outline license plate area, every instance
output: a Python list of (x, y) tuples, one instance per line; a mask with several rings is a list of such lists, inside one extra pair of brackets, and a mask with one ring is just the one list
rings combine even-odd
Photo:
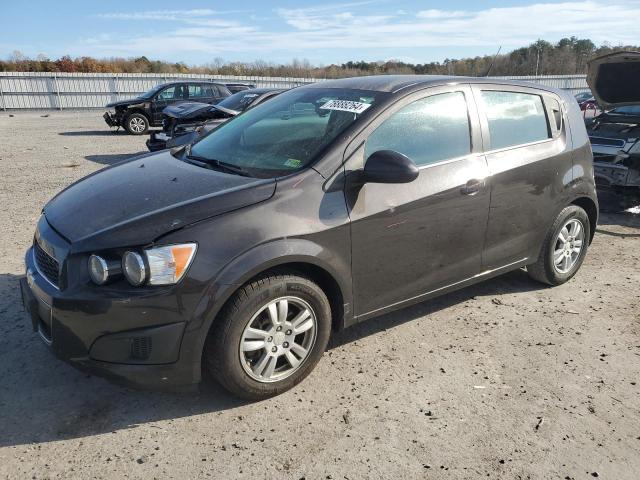
[(30, 315), (34, 331), (37, 331), (42, 339), (47, 345), (51, 345), (52, 341), (52, 309), (48, 304), (37, 297), (32, 291), (29, 285), (28, 278), (20, 281), (21, 294), (24, 307)]
[(52, 312), (51, 307), (38, 299), (37, 303), (38, 317), (38, 332), (40, 336), (47, 345), (51, 345), (52, 341)]

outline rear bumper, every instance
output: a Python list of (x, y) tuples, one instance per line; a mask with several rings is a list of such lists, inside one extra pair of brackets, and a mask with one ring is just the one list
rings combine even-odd
[[(174, 315), (163, 315), (163, 311), (155, 311), (151, 321), (147, 313), (150, 309), (150, 301), (142, 299), (124, 299), (120, 302), (99, 302), (86, 298), (82, 299), (66, 296), (44, 279), (37, 269), (33, 258), (32, 249), (28, 250), (25, 261), (28, 274), (20, 280), (21, 297), (34, 329), (56, 357), (83, 371), (105, 377), (111, 380), (131, 387), (161, 390), (173, 390), (194, 387), (201, 379), (201, 370), (197, 347), (198, 331), (186, 332), (186, 321)], [(175, 295), (167, 291), (167, 296)]]

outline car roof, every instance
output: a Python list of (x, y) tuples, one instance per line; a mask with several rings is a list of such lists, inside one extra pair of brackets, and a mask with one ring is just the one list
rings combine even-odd
[(236, 93), (253, 94), (257, 94), (259, 95), (267, 93), (276, 92), (280, 92), (284, 91), (284, 89), (278, 88), (271, 88), (266, 87), (262, 88), (253, 88), (245, 90)]
[(207, 84), (207, 85), (211, 84), (219, 86), (226, 86), (225, 84), (208, 80), (196, 79), (184, 79), (186, 80), (173, 81), (161, 84), (162, 86), (166, 86), (182, 84)]
[(306, 85), (306, 87), (315, 88), (339, 88), (365, 90), (394, 93), (407, 89), (418, 89), (430, 86), (458, 83), (480, 83), (485, 84), (519, 86), (530, 88), (536, 88), (557, 93), (556, 89), (532, 83), (514, 80), (509, 80), (486, 77), (440, 76), (435, 75), (373, 75), (332, 80)]

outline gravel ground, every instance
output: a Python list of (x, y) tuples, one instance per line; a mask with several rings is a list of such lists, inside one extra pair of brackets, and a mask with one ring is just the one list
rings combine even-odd
[(269, 401), (244, 404), (206, 381), (199, 394), (163, 394), (128, 390), (82, 374), (53, 357), (32, 331), (19, 299), (18, 278), (23, 272), (23, 254), (30, 242), (40, 210), (48, 199), (71, 182), (91, 172), (144, 150), (144, 138), (109, 133), (98, 112), (0, 113), (2, 179), (0, 185), (0, 244), (5, 248), (0, 260), (0, 478), (203, 478), (364, 479), (397, 478), (612, 479), (637, 479), (640, 475), (640, 248), (640, 218), (631, 214), (604, 214), (582, 271), (568, 284), (552, 289), (535, 284), (521, 270), (363, 324), (334, 336), (329, 350), (313, 374), (296, 389)]

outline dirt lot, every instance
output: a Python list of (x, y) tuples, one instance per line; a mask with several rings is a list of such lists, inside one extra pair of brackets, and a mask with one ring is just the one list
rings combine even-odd
[(0, 478), (234, 478), (337, 479), (394, 478), (637, 479), (640, 473), (640, 219), (631, 214), (605, 214), (581, 273), (566, 285), (549, 290), (529, 280), (524, 272), (517, 272), (369, 322), (337, 335), (316, 371), (295, 390), (261, 403), (240, 403), (207, 381), (199, 394), (161, 394), (128, 390), (80, 373), (52, 357), (32, 329), (20, 303), (17, 278), (23, 273), (23, 254), (30, 243), (40, 209), (49, 198), (69, 183), (95, 170), (145, 150), (144, 138), (109, 134), (98, 113), (0, 113), (2, 179), (0, 183), (0, 244), (5, 248), (0, 259)]

